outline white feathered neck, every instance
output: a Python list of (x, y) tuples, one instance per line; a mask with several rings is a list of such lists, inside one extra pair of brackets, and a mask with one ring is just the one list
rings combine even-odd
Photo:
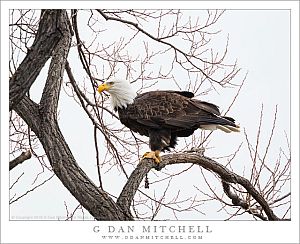
[(134, 99), (137, 95), (137, 94), (133, 89), (129, 81), (115, 78), (116, 79), (112, 79), (107, 82), (110, 86), (109, 90), (107, 91), (110, 93), (111, 97), (110, 99), (113, 109), (124, 108), (126, 108), (129, 104), (133, 103)]

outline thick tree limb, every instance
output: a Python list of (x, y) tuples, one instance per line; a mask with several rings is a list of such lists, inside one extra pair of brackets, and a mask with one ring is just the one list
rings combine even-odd
[(24, 152), (21, 153), (21, 155), (9, 162), (9, 170), (11, 170), (18, 165), (22, 163), (26, 160), (30, 159), (31, 157), (31, 153), (29, 149), (28, 151)]
[(61, 88), (65, 66), (71, 43), (71, 33), (70, 26), (67, 14), (65, 11), (58, 17), (62, 19), (59, 21), (60, 25), (60, 30), (64, 35), (58, 43), (53, 53), (53, 57), (52, 57), (45, 86), (44, 87), (42, 96), (40, 102), (40, 108), (43, 112), (43, 118), (48, 117), (49, 120), (52, 116), (55, 121), (57, 118), (57, 111), (59, 96)]
[[(34, 133), (39, 134), (39, 139), (46, 153), (53, 170), (56, 175), (70, 192), (80, 203), (84, 208), (88, 210), (93, 217), (98, 220), (132, 220), (131, 215), (126, 215), (107, 194), (93, 183), (78, 165), (72, 153), (59, 128), (57, 121), (53, 120), (49, 121), (42, 120), (40, 127), (33, 129)], [(16, 107), (16, 112), (29, 124), (28, 118), (35, 116), (30, 109), (26, 107), (26, 104), (23, 99)], [(18, 112), (22, 111), (22, 113)]]
[[(14, 110), (18, 113), (18, 114), (27, 124), (33, 131), (38, 132), (41, 122), (40, 112), (39, 109), (39, 105), (26, 96), (24, 96), (22, 100), (22, 106), (15, 106)], [(26, 117), (26, 116), (29, 114), (25, 112), (28, 110), (29, 110), (31, 116)], [(39, 137), (39, 134), (36, 133), (37, 137)], [(26, 118), (26, 121), (25, 118), (24, 120), (25, 116)]]
[[(280, 220), (273, 212), (266, 201), (252, 185), (248, 180), (236, 174), (228, 169), (222, 165), (211, 159), (200, 155), (196, 153), (182, 153), (180, 154), (172, 154), (162, 156), (162, 161), (159, 165), (160, 170), (161, 169), (168, 165), (183, 163), (189, 163), (196, 164), (210, 171), (212, 171), (219, 175), (222, 181), (229, 183), (234, 183), (242, 185), (255, 200), (260, 204), (262, 208), (265, 212), (269, 220)], [(133, 200), (135, 194), (142, 180), (149, 171), (153, 168), (157, 167), (153, 160), (147, 159), (143, 159), (132, 173), (122, 191), (117, 201), (118, 205), (121, 207), (123, 207), (125, 212), (129, 212), (131, 204)]]
[(62, 14), (62, 10), (44, 10), (41, 12), (41, 16), (38, 30), (33, 44), (29, 50), (26, 56), (16, 71), (12, 76), (9, 81), (9, 108), (10, 110), (14, 108), (26, 94), (34, 82), (47, 61), (50, 57), (57, 44), (62, 36), (60, 29), (59, 20)]

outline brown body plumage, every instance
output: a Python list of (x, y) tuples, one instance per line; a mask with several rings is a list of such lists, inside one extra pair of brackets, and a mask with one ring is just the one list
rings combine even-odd
[(121, 122), (127, 127), (136, 132), (142, 135), (150, 137), (150, 147), (151, 151), (160, 150), (164, 151), (175, 146), (177, 137), (187, 137), (193, 134), (196, 129), (201, 128), (206, 129), (208, 125), (228, 126), (239, 129), (232, 118), (220, 116), (219, 108), (216, 105), (191, 98), (194, 96), (192, 92), (165, 91), (151, 91), (137, 96), (132, 104), (130, 104), (125, 108), (117, 108)]
[(175, 147), (177, 139), (177, 137), (187, 137), (193, 134), (197, 128), (212, 130), (219, 129), (226, 132), (239, 131), (239, 126), (235, 124), (235, 120), (229, 117), (221, 116), (218, 107), (214, 104), (194, 99), (194, 94), (186, 91), (152, 91), (137, 95), (132, 89), (129, 82), (117, 79), (98, 86), (98, 92), (108, 91), (111, 95), (111, 100), (114, 110), (118, 111), (120, 120), (124, 125), (133, 131), (145, 136), (149, 137), (149, 145), (152, 152), (144, 155), (144, 157), (153, 158), (157, 163), (160, 161), (159, 152)]

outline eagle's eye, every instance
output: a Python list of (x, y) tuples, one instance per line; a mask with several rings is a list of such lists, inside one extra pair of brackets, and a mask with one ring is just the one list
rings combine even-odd
[(111, 86), (115, 83), (113, 81), (109, 81), (108, 83), (107, 81), (107, 85)]

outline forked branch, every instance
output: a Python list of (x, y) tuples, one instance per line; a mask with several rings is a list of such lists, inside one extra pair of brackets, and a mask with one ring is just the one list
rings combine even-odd
[[(195, 153), (179, 153), (175, 154), (171, 154), (162, 156), (162, 161), (159, 165), (159, 169), (161, 169), (168, 165), (186, 163), (190, 163), (198, 165), (204, 168), (217, 174), (221, 178), (222, 182), (230, 183), (239, 184), (245, 188), (246, 190), (260, 205), (266, 214), (269, 220), (280, 220), (273, 212), (269, 205), (266, 201), (261, 195), (252, 185), (246, 178), (240, 176), (229, 170), (224, 166), (209, 158)], [(157, 168), (157, 165), (151, 160), (147, 159), (143, 159), (132, 173), (122, 191), (116, 203), (121, 207), (122, 207), (125, 212), (129, 213), (131, 204), (133, 200), (135, 194), (142, 180), (146, 175), (152, 168)]]
[(12, 76), (9, 81), (9, 110), (13, 109), (22, 99), (28, 91), (38, 76), (47, 61), (51, 56), (53, 51), (58, 43), (62, 37), (62, 34), (60, 30), (60, 19), (62, 16), (63, 10), (43, 10), (41, 13), (41, 17), (38, 30), (33, 44), (29, 50), (26, 56), (15, 72)]

